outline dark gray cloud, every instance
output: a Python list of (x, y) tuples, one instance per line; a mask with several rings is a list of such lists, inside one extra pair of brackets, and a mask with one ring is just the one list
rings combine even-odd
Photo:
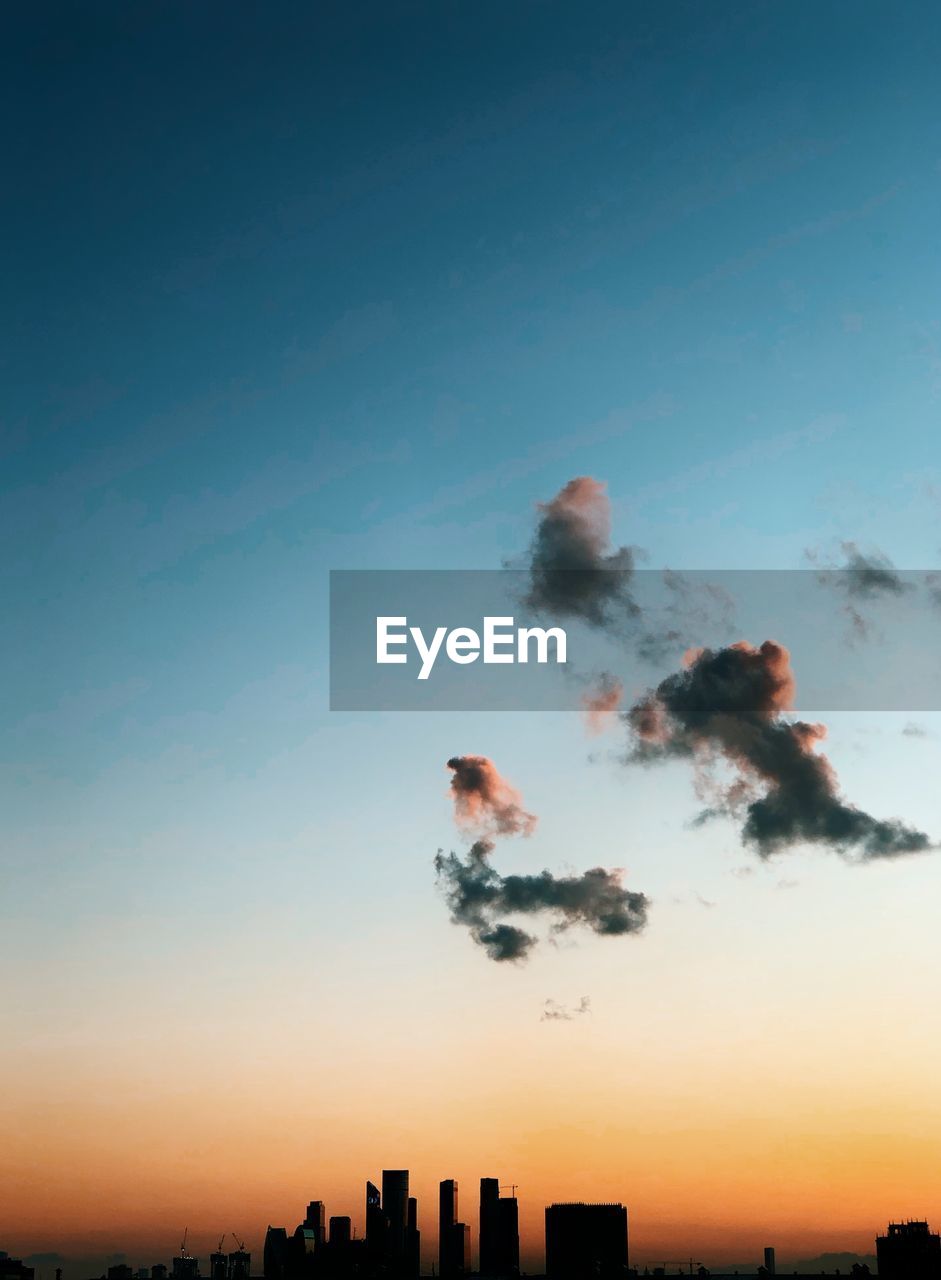
[(644, 571), (648, 598), (642, 604), (637, 597), (639, 584), (637, 561), (645, 556), (639, 548), (611, 547), (611, 511), (604, 483), (582, 475), (569, 481), (550, 501), (539, 505), (540, 516), (526, 560), (530, 583), (523, 603), (551, 619), (574, 618), (605, 632), (620, 643), (632, 647), (640, 659), (656, 664), (681, 652), (706, 630), (726, 634), (734, 607), (729, 594), (715, 584), (703, 584), (673, 570)]
[(847, 541), (840, 544), (847, 559), (840, 571), (845, 590), (849, 595), (864, 599), (870, 599), (883, 595), (900, 595), (909, 589), (888, 558), (879, 551), (868, 555), (862, 553), (854, 542)]
[(709, 812), (744, 813), (742, 839), (763, 857), (799, 843), (816, 843), (868, 860), (924, 851), (932, 847), (927, 835), (895, 819), (880, 820), (840, 799), (831, 763), (815, 749), (827, 730), (822, 725), (784, 718), (793, 701), (794, 683), (787, 650), (770, 639), (757, 648), (742, 643), (693, 655), (687, 668), (671, 675), (624, 714), (633, 740), (628, 760), (644, 763), (680, 756), (704, 765), (717, 755), (733, 766), (736, 776)]
[(534, 875), (500, 875), (489, 861), (494, 847), (491, 840), (477, 840), (464, 860), (454, 853), (438, 852), (434, 865), (454, 923), (465, 926), (493, 960), (525, 960), (537, 938), (504, 921), (504, 916), (543, 915), (551, 919), (551, 933), (558, 934), (578, 925), (602, 936), (620, 936), (641, 931), (646, 924), (649, 902), (645, 895), (625, 889), (621, 882), (621, 872), (597, 867), (574, 876), (556, 876), (547, 870)]
[(604, 628), (619, 620), (638, 616), (640, 611), (630, 591), (635, 569), (634, 552), (629, 547), (610, 548), (610, 503), (602, 483), (590, 477), (582, 476), (570, 480), (552, 500), (540, 505), (540, 516), (529, 554), (530, 583), (525, 603), (536, 611), (555, 617), (575, 617), (594, 627)]

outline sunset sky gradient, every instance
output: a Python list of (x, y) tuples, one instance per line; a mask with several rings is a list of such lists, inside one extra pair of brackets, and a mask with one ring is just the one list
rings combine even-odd
[[(817, 847), (761, 859), (742, 847), (736, 822), (692, 823), (701, 807), (686, 763), (627, 769), (623, 725), (590, 736), (577, 713), (382, 714), (327, 711), (327, 572), (336, 568), (495, 568), (528, 548), (539, 509), (575, 475), (606, 482), (614, 543), (646, 548), (649, 567), (794, 569), (849, 538), (907, 568), (935, 568), (941, 554), (938, 10), (921, 3), (536, 4), (311, 6), (27, 5), (7, 13), (4, 87), (14, 115), (4, 274), (15, 310), (7, 341), (2, 453), (4, 703), (2, 721), (0, 1248), (85, 1280), (121, 1252), (136, 1266), (169, 1260), (188, 1225), (190, 1251), (206, 1258), (223, 1231), (243, 1235), (258, 1260), (267, 1223), (295, 1226), (312, 1197), (363, 1229), (364, 1182), (386, 1167), (411, 1169), (427, 1266), (434, 1255), (437, 1180), (456, 1176), (476, 1240), (477, 1179), (519, 1184), (524, 1264), (542, 1268), (542, 1207), (553, 1199), (623, 1200), (630, 1210), (632, 1259), (750, 1260), (771, 1243), (782, 1260), (871, 1247), (889, 1217), (941, 1218), (940, 857), (933, 853), (856, 867)], [(497, 843), (500, 873), (616, 867), (654, 903), (644, 934), (609, 938), (573, 931), (540, 946), (526, 965), (494, 964), (448, 916), (432, 868), (436, 849), (467, 850), (451, 810), (448, 759), (486, 754), (540, 819), (531, 835)], [(826, 750), (849, 800), (940, 837), (941, 716), (908, 712), (828, 715)], [(573, 1008), (586, 995), (590, 1014), (542, 1022), (546, 999)], [(868, 640), (893, 661), (891, 607)]]

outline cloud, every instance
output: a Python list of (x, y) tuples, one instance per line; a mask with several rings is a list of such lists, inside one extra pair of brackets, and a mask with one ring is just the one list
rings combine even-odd
[(647, 571), (646, 586), (657, 577), (665, 590), (665, 603), (642, 605), (637, 598), (637, 559), (645, 555), (639, 548), (611, 546), (611, 510), (605, 485), (588, 475), (571, 478), (551, 500), (538, 506), (540, 514), (526, 561), (529, 584), (522, 601), (526, 606), (553, 619), (574, 618), (635, 649), (637, 656), (647, 662), (659, 662), (680, 652), (691, 643), (691, 630), (701, 636), (705, 627), (729, 629), (733, 607), (729, 594), (715, 584), (701, 583), (672, 570)]
[(856, 544), (845, 540), (841, 545), (847, 560), (841, 571), (846, 575), (844, 589), (852, 596), (869, 599), (882, 595), (899, 595), (908, 589), (889, 559), (880, 552), (868, 556), (860, 552)]
[(458, 825), (486, 834), (531, 834), (537, 824), (537, 817), (522, 808), (520, 795), (500, 774), (491, 760), (484, 756), (454, 756), (447, 761), (447, 768), (453, 772), (450, 785)]
[(787, 649), (769, 639), (756, 649), (743, 641), (714, 651), (706, 649), (688, 654), (686, 668), (671, 675), (624, 714), (633, 741), (628, 762), (650, 763), (676, 757), (689, 759), (704, 777), (717, 757), (731, 765), (735, 775), (731, 784), (717, 791), (710, 813), (744, 813), (741, 838), (764, 858), (798, 843), (820, 843), (845, 855), (855, 851), (860, 860), (887, 858), (931, 849), (927, 835), (895, 819), (879, 820), (840, 799), (831, 763), (815, 748), (826, 732), (824, 725), (786, 719), (784, 713), (793, 705), (794, 683)]
[(534, 875), (500, 875), (489, 861), (494, 845), (489, 839), (475, 841), (464, 860), (454, 853), (437, 852), (435, 868), (454, 923), (466, 927), (475, 941), (495, 961), (524, 961), (538, 940), (520, 928), (506, 923), (502, 917), (544, 915), (551, 919), (551, 933), (558, 935), (574, 927), (583, 927), (601, 936), (621, 936), (642, 931), (646, 924), (649, 902), (645, 895), (623, 888), (621, 871), (597, 867), (575, 876), (556, 876), (547, 870)]
[[(844, 541), (840, 544), (845, 561), (841, 567), (823, 569), (817, 575), (819, 583), (834, 589), (844, 597), (843, 611), (850, 620), (853, 633), (859, 639), (869, 638), (871, 625), (861, 606), (861, 602), (871, 602), (888, 597), (898, 597), (911, 590), (911, 584), (905, 582), (888, 557), (878, 551), (868, 554), (862, 553), (854, 541)], [(817, 557), (815, 552), (808, 551), (807, 558), (814, 562)]]
[(609, 501), (604, 484), (588, 476), (580, 476), (569, 481), (552, 500), (539, 506), (541, 513), (529, 553), (529, 589), (524, 603), (536, 611), (555, 617), (575, 617), (594, 627), (606, 628), (617, 618), (637, 616), (640, 611), (630, 592), (635, 568), (633, 550), (627, 547), (610, 549), (611, 518)]
[(550, 998), (545, 1001), (540, 1021), (571, 1021), (580, 1016), (591, 1013), (590, 997), (584, 996), (580, 999), (579, 1004), (572, 1009)]
[(673, 570), (664, 569), (659, 576), (668, 593), (666, 605), (655, 614), (659, 621), (654, 622), (654, 610), (644, 610), (644, 628), (636, 640), (636, 651), (640, 658), (651, 663), (659, 663), (680, 653), (692, 645), (694, 637), (711, 630), (725, 636), (730, 634), (734, 612), (734, 603), (728, 591), (715, 583), (703, 582)]
[(589, 733), (597, 735), (603, 732), (615, 721), (623, 695), (623, 687), (620, 681), (608, 673), (602, 673), (593, 692), (585, 693), (582, 698), (582, 705), (585, 715), (586, 727)]

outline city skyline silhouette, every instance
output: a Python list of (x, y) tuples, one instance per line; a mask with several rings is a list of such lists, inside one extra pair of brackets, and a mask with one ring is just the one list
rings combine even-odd
[[(383, 1170), (378, 1184), (366, 1179), (360, 1217), (331, 1213), (326, 1200), (310, 1200), (297, 1227), (268, 1225), (255, 1252), (237, 1232), (223, 1233), (207, 1259), (194, 1252), (195, 1242), (186, 1226), (178, 1250), (169, 1262), (138, 1264), (112, 1258), (99, 1280), (418, 1280), (422, 1275), (442, 1280), (517, 1280), (526, 1274), (553, 1280), (626, 1280), (640, 1276), (695, 1275), (699, 1278), (741, 1275), (767, 1280), (776, 1274), (882, 1276), (884, 1280), (937, 1280), (941, 1275), (941, 1238), (925, 1219), (896, 1219), (874, 1238), (875, 1253), (830, 1252), (815, 1260), (779, 1260), (775, 1244), (765, 1244), (753, 1265), (703, 1262), (697, 1249), (684, 1253), (696, 1236), (678, 1237), (672, 1252), (683, 1257), (640, 1259), (631, 1255), (629, 1207), (617, 1201), (555, 1201), (544, 1206), (544, 1249), (541, 1267), (531, 1265), (540, 1255), (520, 1253), (518, 1186), (485, 1176), (473, 1187), (477, 1202), (470, 1205), (456, 1178), (440, 1179), (435, 1212), (423, 1219), (417, 1197), (411, 1195), (408, 1169)], [(45, 1280), (44, 1271), (54, 1270), (55, 1280), (63, 1280), (68, 1259), (54, 1253), (29, 1255), (23, 1261), (0, 1249), (0, 1280)], [(98, 1280), (74, 1258), (68, 1266), (68, 1279)], [(235, 1248), (223, 1249), (228, 1236)], [(845, 1264), (827, 1269), (826, 1261)], [(425, 1247), (420, 1243), (425, 1220)]]

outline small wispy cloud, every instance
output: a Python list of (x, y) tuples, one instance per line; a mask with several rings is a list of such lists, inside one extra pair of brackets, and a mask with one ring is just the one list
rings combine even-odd
[(545, 1001), (540, 1021), (571, 1021), (581, 1016), (591, 1013), (590, 997), (584, 995), (573, 1009), (550, 998)]
[(928, 736), (928, 731), (924, 726), (914, 722), (908, 722), (902, 729), (903, 736), (915, 738), (924, 738)]

